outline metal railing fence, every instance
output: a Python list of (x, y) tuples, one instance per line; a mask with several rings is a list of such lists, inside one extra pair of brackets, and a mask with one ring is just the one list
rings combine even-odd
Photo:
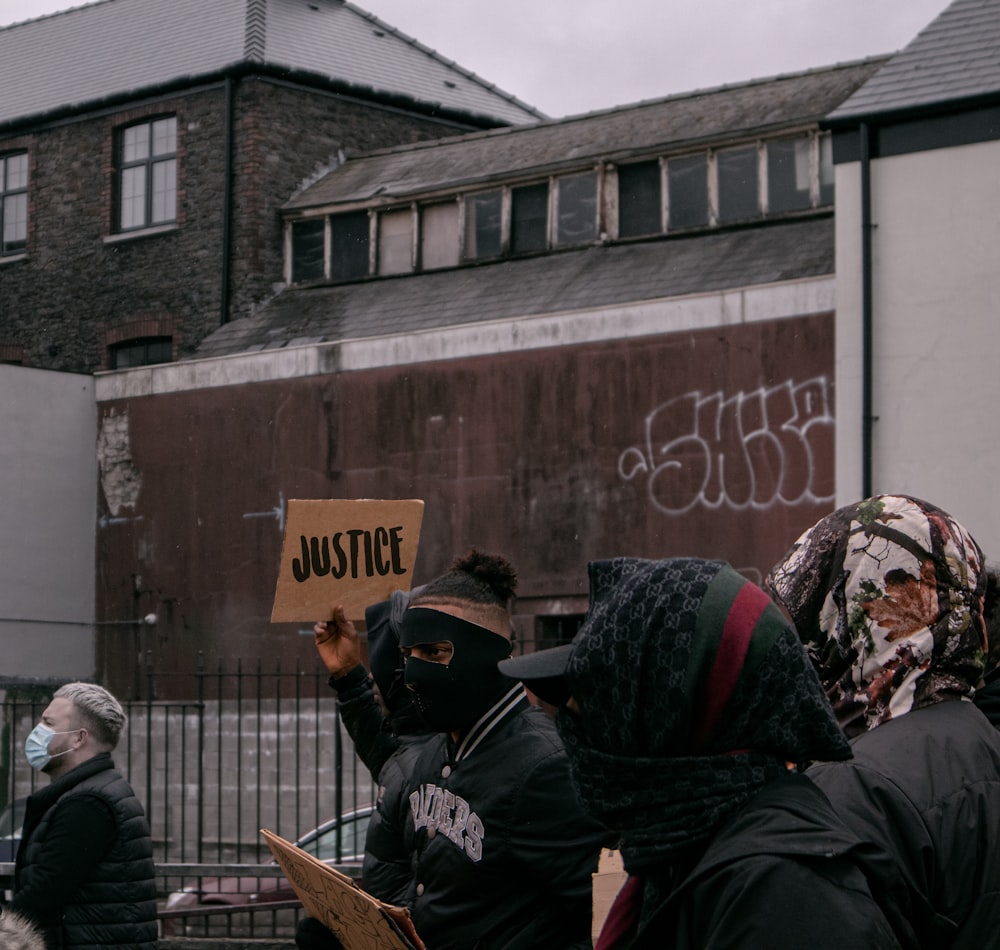
[[(142, 658), (142, 697), (123, 704), (130, 720), (113, 758), (143, 803), (151, 826), (156, 862), (164, 864), (214, 863), (221, 864), (257, 863), (271, 856), (258, 832), (265, 827), (292, 841), (326, 820), (374, 801), (374, 786), (342, 725), (325, 670), (318, 664), (306, 670), (299, 661), (283, 670), (281, 660), (259, 660), (247, 666), (241, 658), (208, 661), (199, 653), (195, 669), (185, 672), (160, 672), (151, 653)], [(29, 768), (23, 754), (24, 742), (59, 684), (10, 687), (4, 691), (0, 729), (0, 807), (25, 797), (47, 779)]]

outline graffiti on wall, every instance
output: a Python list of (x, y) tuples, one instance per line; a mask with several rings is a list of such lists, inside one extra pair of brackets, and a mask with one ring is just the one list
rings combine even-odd
[(832, 384), (825, 375), (798, 382), (790, 379), (776, 385), (730, 395), (720, 390), (706, 395), (694, 390), (655, 407), (644, 419), (645, 445), (626, 448), (618, 458), (618, 473), (626, 481), (645, 478), (648, 497), (655, 508), (667, 514), (682, 514), (700, 506), (712, 509), (727, 506), (735, 510), (765, 509), (777, 504), (788, 505), (833, 501), (833, 441)]

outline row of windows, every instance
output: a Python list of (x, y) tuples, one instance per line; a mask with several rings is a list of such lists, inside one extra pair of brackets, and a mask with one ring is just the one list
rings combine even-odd
[[(177, 192), (177, 121), (175, 116), (166, 116), (130, 125), (117, 131), (115, 146), (115, 231), (123, 233), (171, 223), (176, 220)], [(28, 221), (28, 151), (17, 151), (0, 155), (0, 256), (23, 253), (27, 245)]]
[(450, 199), (381, 210), (364, 209), (294, 221), (288, 229), (291, 282), (323, 279), (337, 281), (457, 266), (462, 263), (583, 245), (597, 241), (648, 237), (689, 229), (726, 225), (833, 204), (833, 163), (829, 136), (813, 133), (736, 147), (597, 168), (541, 181), (458, 195)]

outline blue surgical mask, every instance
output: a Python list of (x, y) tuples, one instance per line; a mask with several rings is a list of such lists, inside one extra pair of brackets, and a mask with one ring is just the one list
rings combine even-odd
[(70, 734), (80, 730), (72, 730), (61, 732), (56, 732), (46, 725), (38, 723), (25, 740), (25, 753), (28, 763), (33, 769), (42, 770), (55, 757), (66, 754), (73, 750), (68, 750), (51, 756), (48, 750), (52, 738), (57, 735)]

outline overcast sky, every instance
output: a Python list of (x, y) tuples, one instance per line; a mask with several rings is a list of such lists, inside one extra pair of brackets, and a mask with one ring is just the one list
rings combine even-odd
[[(900, 50), (949, 5), (949, 0), (614, 0), (377, 0), (360, 0), (356, 4), (463, 67), (552, 116), (565, 116), (733, 82), (741, 82)], [(0, 0), (0, 26), (82, 4), (56, 0)]]

